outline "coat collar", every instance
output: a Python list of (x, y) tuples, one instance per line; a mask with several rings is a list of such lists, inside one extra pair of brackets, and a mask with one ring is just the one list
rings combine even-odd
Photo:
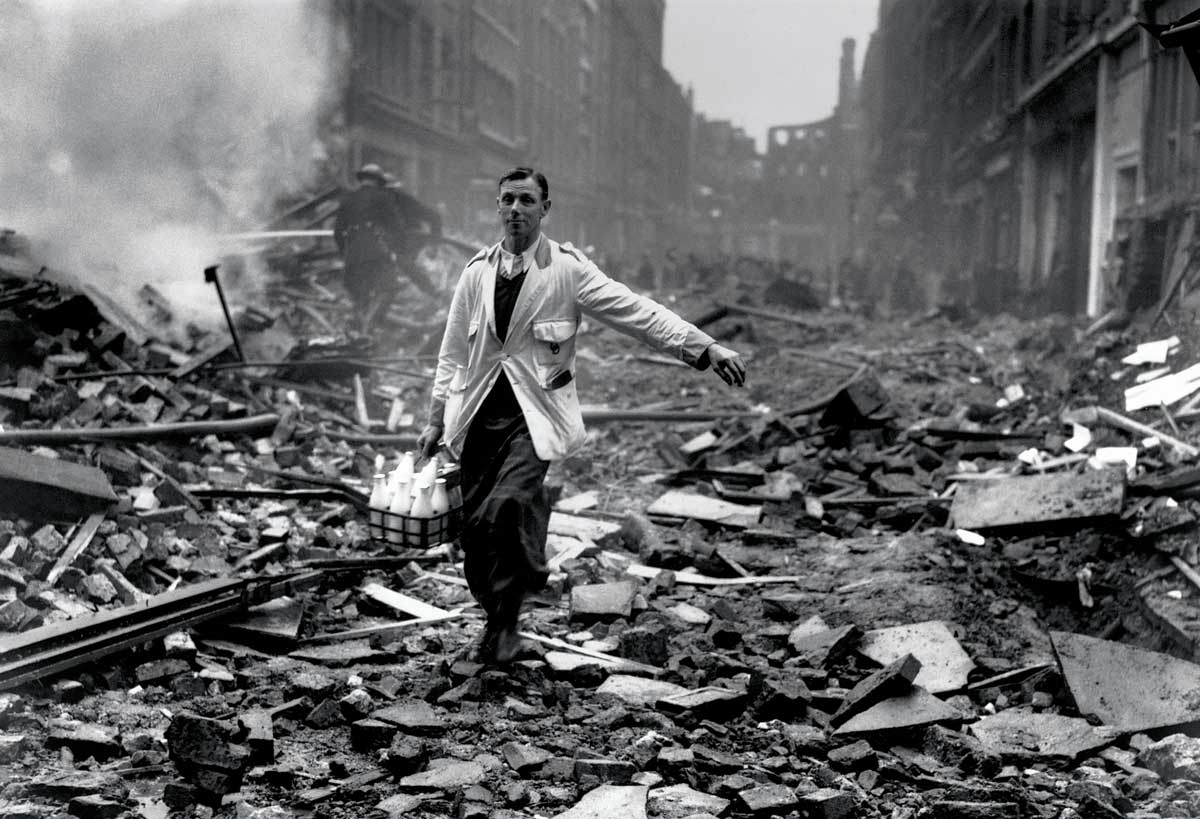
[[(543, 233), (539, 232), (534, 257), (539, 268), (547, 268), (551, 261), (551, 240)], [(502, 241), (494, 244), (487, 252), (488, 265), (493, 267), (499, 263)]]
[[(511, 316), (505, 344), (523, 330), (522, 324), (527, 323), (535, 296), (543, 289), (548, 276), (552, 257), (551, 250), (552, 241), (543, 233), (539, 233), (538, 244), (534, 254), (536, 266), (527, 273)], [(496, 335), (495, 318), (495, 287), (501, 260), (501, 242), (497, 242), (488, 251), (486, 264), (483, 272), (482, 283), (486, 321), (492, 334)]]

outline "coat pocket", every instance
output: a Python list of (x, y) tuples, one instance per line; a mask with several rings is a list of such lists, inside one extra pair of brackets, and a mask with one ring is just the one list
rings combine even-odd
[(578, 328), (578, 322), (574, 319), (546, 319), (533, 322), (533, 332), (536, 360), (539, 365), (549, 367), (568, 363), (573, 352), (575, 336)]

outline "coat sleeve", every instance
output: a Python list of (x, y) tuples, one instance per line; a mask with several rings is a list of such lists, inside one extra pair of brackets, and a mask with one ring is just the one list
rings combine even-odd
[(584, 314), (591, 316), (621, 332), (663, 352), (674, 356), (697, 369), (705, 369), (708, 365), (707, 349), (715, 342), (711, 337), (666, 307), (652, 299), (635, 293), (625, 285), (608, 277), (591, 260), (585, 260), (578, 274), (577, 302)]
[(444, 426), (443, 416), (450, 383), (458, 366), (467, 367), (469, 351), (470, 282), (477, 278), (472, 272), (472, 265), (468, 264), (457, 282), (452, 298), (440, 349), (430, 404), (428, 423), (439, 426)]

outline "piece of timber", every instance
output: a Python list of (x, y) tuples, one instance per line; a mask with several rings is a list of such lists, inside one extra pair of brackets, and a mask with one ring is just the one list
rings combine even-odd
[(234, 346), (233, 338), (228, 338), (220, 341), (199, 352), (186, 362), (175, 369), (171, 374), (176, 379), (182, 379), (208, 364)]
[(0, 691), (62, 671), (167, 634), (186, 626), (245, 611), (252, 605), (311, 586), (320, 580), (319, 572), (259, 579), (217, 579), (158, 595), (143, 603), (51, 624), (0, 639)]
[(45, 429), (0, 430), (0, 443), (33, 444), (62, 444), (101, 440), (156, 440), (174, 437), (203, 437), (209, 435), (230, 435), (272, 430), (279, 421), (278, 414), (269, 413), (238, 419), (211, 421), (180, 422), (109, 428)]
[(50, 586), (54, 586), (63, 573), (87, 547), (94, 537), (105, 516), (105, 512), (98, 512), (89, 516), (73, 537), (71, 541), (61, 554), (47, 576), (46, 581)]
[(726, 308), (730, 314), (739, 315), (746, 315), (759, 318), (784, 322), (804, 327), (812, 327), (815, 322), (800, 315), (775, 311), (738, 304), (726, 304)]
[[(0, 485), (5, 488), (0, 494), (0, 508), (16, 516), (38, 521), (74, 521), (81, 517), (106, 510), (118, 502), (106, 473), (99, 468), (4, 447), (0, 447)], [(12, 433), (0, 432), (0, 436)]]
[(440, 618), (450, 612), (404, 594), (385, 587), (377, 583), (368, 583), (360, 589), (362, 594), (382, 605), (418, 619)]
[(1193, 467), (1174, 470), (1164, 474), (1156, 474), (1148, 473), (1129, 483), (1130, 494), (1147, 495), (1171, 494), (1179, 490), (1192, 488), (1200, 484), (1200, 468)]
[[(797, 575), (778, 575), (746, 576), (726, 578), (713, 577), (686, 570), (673, 571), (676, 582), (687, 585), (710, 586), (735, 586), (781, 584), (801, 583), (805, 578)], [(636, 563), (630, 565), (625, 571), (629, 575), (645, 579), (652, 579), (665, 570)]]
[[(184, 501), (188, 505), (197, 511), (202, 511), (203, 507), (196, 497), (191, 494), (182, 484), (142, 454), (136, 453), (125, 447), (124, 452), (134, 458), (146, 469), (155, 475)], [(145, 445), (138, 446), (147, 451), (152, 450)]]
[(999, 527), (1113, 516), (1121, 514), (1124, 497), (1125, 474), (1123, 469), (1104, 469), (1085, 473), (1062, 473), (1017, 477), (1006, 480), (958, 484), (951, 512), (955, 527), (976, 531)]
[(906, 506), (940, 504), (952, 502), (952, 498), (917, 496), (899, 496), (887, 498), (859, 496), (831, 498), (823, 501), (825, 507), (848, 506)]
[(588, 649), (557, 639), (530, 632), (519, 632), (519, 636), (563, 651), (573, 653), (614, 664), (617, 670), (635, 671), (653, 676), (657, 676), (664, 671), (659, 668), (601, 652)]
[(308, 569), (319, 569), (325, 571), (365, 571), (399, 569), (411, 563), (440, 563), (446, 561), (445, 554), (432, 554), (418, 553), (405, 555), (372, 556), (357, 558), (314, 558), (295, 561), (294, 565)]
[(1062, 417), (1064, 421), (1070, 420), (1087, 425), (1099, 422), (1143, 436), (1157, 438), (1161, 443), (1171, 446), (1188, 457), (1195, 457), (1200, 454), (1200, 449), (1152, 427), (1129, 418), (1104, 407), (1090, 406), (1064, 413)]
[(333, 643), (365, 638), (386, 638), (398, 633), (411, 630), (414, 626), (425, 625), (457, 618), (462, 616), (460, 612), (453, 612), (447, 611), (440, 615), (403, 621), (399, 621), (329, 633), (314, 635), (301, 641), (301, 646), (314, 645), (328, 643)]
[(344, 501), (366, 509), (367, 505), (356, 497), (335, 489), (293, 489), (200, 487), (191, 486), (188, 491), (196, 498), (278, 499), (283, 500), (315, 501), (320, 500)]

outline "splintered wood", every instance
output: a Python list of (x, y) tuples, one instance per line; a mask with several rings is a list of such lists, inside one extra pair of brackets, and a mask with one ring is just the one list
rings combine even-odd
[(998, 481), (959, 483), (951, 512), (956, 527), (975, 531), (1006, 526), (1084, 519), (1120, 515), (1124, 501), (1125, 475), (1122, 469), (1104, 469), (1092, 472), (1028, 476)]

